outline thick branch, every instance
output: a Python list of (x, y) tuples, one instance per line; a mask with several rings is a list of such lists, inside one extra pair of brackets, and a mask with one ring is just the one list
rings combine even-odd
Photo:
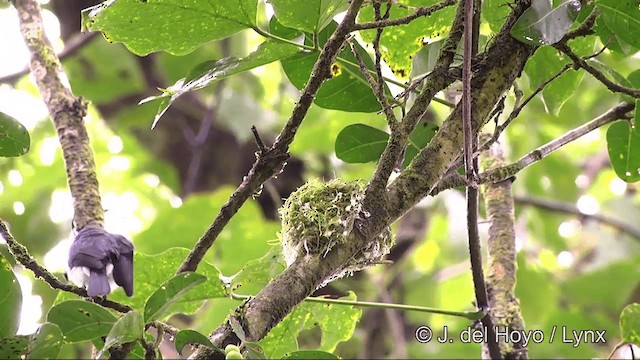
[[(459, 104), (430, 142), (414, 159), (407, 169), (400, 174), (388, 188), (389, 200), (387, 205), (389, 219), (395, 220), (435, 188), (453, 161), (459, 157), (463, 142), (461, 119), (461, 108)], [(474, 131), (478, 130), (485, 122), (494, 106), (505, 92), (510, 88), (515, 80), (520, 74), (528, 58), (533, 54), (535, 47), (521, 43), (511, 37), (509, 31), (519, 16), (529, 5), (529, 1), (521, 1), (516, 3), (500, 34), (496, 36), (486, 52), (486, 57), (480, 64), (472, 80), (472, 86), (474, 90), (472, 98), (472, 115)]]
[[(497, 328), (502, 332), (520, 332), (525, 331), (518, 300), (515, 295), (516, 275), (515, 220), (512, 190), (512, 180), (508, 179), (501, 182), (488, 184), (484, 189), (484, 194), (487, 217), (490, 224), (488, 241), (488, 262), (487, 291), (489, 295), (489, 312)], [(526, 347), (521, 343), (506, 342), (500, 339), (500, 357), (506, 359), (526, 359), (528, 356)], [(492, 145), (491, 150), (484, 153), (483, 168), (487, 169), (503, 165), (504, 161), (501, 147), (497, 143)]]
[(313, 69), (312, 74), (303, 91), (289, 119), (271, 147), (265, 152), (259, 152), (257, 158), (248, 174), (226, 203), (222, 207), (219, 213), (205, 233), (198, 241), (177, 272), (195, 271), (207, 251), (211, 247), (222, 230), (247, 199), (259, 190), (263, 183), (282, 170), (288, 157), (288, 148), (314, 99), (317, 92), (323, 82), (331, 77), (331, 65), (335, 60), (355, 22), (356, 17), (363, 0), (353, 0), (343, 20), (332, 35), (327, 41)]
[(102, 226), (104, 213), (101, 203), (94, 159), (87, 132), (84, 126), (83, 119), (86, 114), (87, 106), (83, 100), (74, 96), (71, 91), (61, 80), (63, 73), (60, 62), (44, 32), (42, 21), (40, 6), (36, 0), (12, 0), (13, 4), (17, 10), (20, 20), (20, 29), (31, 54), (30, 68), (38, 86), (39, 90), (52, 118), (61, 144), (67, 172), (67, 178), (73, 199), (74, 211), (74, 223), (78, 230), (88, 225)]
[(408, 137), (427, 110), (431, 101), (437, 93), (454, 82), (455, 78), (450, 76), (448, 69), (454, 59), (457, 47), (463, 32), (463, 7), (459, 5), (450, 33), (441, 50), (440, 55), (433, 70), (427, 78), (423, 90), (417, 97), (413, 105), (404, 117), (399, 125), (394, 127), (385, 149), (381, 155), (379, 163), (367, 189), (364, 204), (365, 209), (376, 208), (383, 209), (387, 202), (384, 190), (391, 174), (408, 141)]

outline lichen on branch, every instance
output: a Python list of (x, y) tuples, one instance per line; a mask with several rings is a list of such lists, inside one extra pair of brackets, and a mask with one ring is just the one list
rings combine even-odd
[(30, 68), (42, 97), (48, 109), (57, 132), (62, 148), (70, 190), (73, 198), (74, 214), (74, 226), (79, 229), (89, 225), (103, 226), (104, 212), (101, 202), (95, 164), (89, 138), (84, 123), (84, 118), (87, 112), (87, 103), (80, 98), (75, 97), (70, 89), (58, 58), (44, 31), (40, 5), (36, 0), (11, 0), (18, 13), (20, 21), (20, 29), (31, 55)]

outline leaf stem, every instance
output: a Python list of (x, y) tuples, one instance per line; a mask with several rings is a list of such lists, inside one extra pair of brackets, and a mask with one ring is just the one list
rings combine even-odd
[[(375, 302), (369, 302), (353, 300), (334, 299), (321, 297), (308, 297), (303, 301), (311, 302), (352, 306), (374, 308), (393, 309), (407, 311), (413, 311), (446, 315), (461, 317), (474, 321), (480, 319), (486, 315), (485, 311), (458, 311), (444, 310), (435, 308), (419, 306), (398, 304)], [(231, 298), (235, 300), (245, 300), (251, 298), (251, 296), (238, 294), (231, 292)]]
[(306, 50), (316, 51), (320, 51), (321, 49), (315, 46), (311, 46), (299, 43), (293, 41), (279, 36), (263, 30), (257, 26), (251, 28), (260, 35), (266, 38), (293, 45), (302, 48)]

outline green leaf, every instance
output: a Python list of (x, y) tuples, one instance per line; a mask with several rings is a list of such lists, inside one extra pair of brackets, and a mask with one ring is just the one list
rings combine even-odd
[(429, 143), (439, 128), (438, 126), (433, 123), (429, 122), (423, 122), (418, 124), (414, 130), (410, 135), (408, 141), (406, 150), (405, 157), (403, 164), (403, 168), (407, 166), (420, 151), (423, 148)]
[(231, 0), (219, 1), (197, 0), (120, 0), (108, 1), (84, 10), (83, 23), (88, 29), (101, 31), (107, 40), (124, 43), (128, 49), (138, 55), (146, 55), (154, 51), (163, 50), (176, 55), (187, 54), (206, 42), (226, 38), (239, 31), (255, 26), (257, 6), (257, 0)]
[(216, 348), (211, 342), (208, 337), (199, 332), (194, 330), (187, 329), (185, 330), (181, 330), (176, 334), (175, 339), (175, 347), (179, 354), (182, 354), (183, 347), (189, 344), (199, 344), (207, 346), (212, 348)]
[(45, 323), (39, 327), (35, 333), (27, 336), (23, 335), (15, 336), (4, 338), (0, 338), (0, 359), (56, 359), (63, 343), (63, 336), (61, 331), (55, 324)]
[[(172, 276), (189, 253), (189, 249), (179, 248), (173, 248), (157, 255), (135, 254), (136, 269), (134, 279), (136, 290), (133, 297), (127, 298), (122, 291), (113, 295), (113, 300), (125, 303), (137, 310), (142, 311), (148, 298), (166, 281)], [(199, 273), (210, 279), (202, 285), (190, 292), (173, 304), (166, 315), (177, 313), (191, 314), (199, 309), (205, 299), (227, 297), (223, 282), (219, 279), (220, 273), (214, 266), (206, 262), (201, 262), (198, 268)]]
[(639, 49), (640, 49), (640, 9), (636, 0), (597, 0), (596, 5), (600, 10), (605, 23), (614, 34), (625, 42)]
[(245, 341), (243, 344), (246, 349), (248, 353), (248, 358), (251, 359), (268, 359), (266, 358), (264, 350), (258, 343)]
[(578, 14), (581, 9), (581, 3), (577, 0), (563, 0), (557, 7), (553, 8), (550, 0), (534, 0), (532, 4), (520, 17), (511, 29), (511, 35), (518, 40), (524, 43), (532, 45), (548, 45), (553, 44), (561, 40), (577, 17)]
[(509, 14), (509, 8), (504, 0), (483, 0), (482, 3), (482, 9), (481, 14), (484, 19), (493, 33), (498, 33), (505, 21)]
[(30, 148), (30, 137), (28, 132), (24, 126), (18, 121), (12, 117), (4, 113), (0, 112), (0, 157), (13, 157), (26, 154)]
[(30, 336), (20, 335), (15, 336), (0, 338), (0, 359), (19, 359), (23, 355), (27, 353), (28, 346), (29, 344)]
[(410, 78), (415, 79), (419, 77), (427, 74), (433, 70), (435, 66), (440, 53), (443, 42), (444, 41), (440, 40), (424, 45), (415, 55), (412, 60)]
[[(422, 47), (424, 42), (431, 42), (443, 38), (449, 31), (455, 12), (455, 6), (449, 6), (427, 17), (421, 17), (404, 25), (385, 28), (380, 40), (384, 60), (398, 77), (405, 78), (411, 73), (411, 63), (414, 56)], [(375, 18), (373, 6), (369, 3), (358, 13), (358, 22), (372, 22)], [(397, 6), (392, 6), (389, 19), (396, 19), (412, 14), (415, 10)], [(437, 0), (410, 0), (401, 2), (406, 5), (419, 7), (420, 6), (428, 7), (441, 2)], [(359, 31), (364, 41), (371, 43), (376, 35), (376, 30)], [(383, 13), (387, 10), (384, 4), (381, 9)]]
[(306, 359), (340, 359), (339, 357), (331, 353), (323, 351), (313, 350), (301, 350), (285, 354), (281, 359), (301, 359), (299, 360)]
[(231, 287), (232, 291), (240, 290), (241, 293), (250, 294), (256, 293), (266, 285), (271, 280), (285, 269), (286, 267), (282, 253), (282, 246), (274, 246), (261, 258), (249, 261), (239, 272), (234, 275), (231, 281)]
[(626, 182), (631, 183), (640, 180), (640, 131), (631, 127), (628, 121), (619, 121), (610, 125), (607, 134), (607, 148), (612, 166), (618, 177)]
[(20, 286), (9, 262), (0, 254), (0, 289), (3, 289), (0, 293), (0, 307), (5, 315), (0, 316), (0, 338), (8, 337), (14, 335), (19, 328), (22, 303), (22, 295)]
[(65, 337), (65, 342), (77, 342), (84, 341), (107, 335), (117, 319), (107, 310), (99, 305), (82, 300), (70, 300), (58, 304), (52, 307), (47, 315), (47, 321), (57, 325), (61, 330)]
[[(189, 253), (189, 249), (179, 248), (171, 248), (164, 252), (156, 255), (150, 255), (134, 252), (134, 261), (136, 266), (134, 274), (135, 291), (133, 297), (127, 297), (123, 291), (119, 290), (110, 294), (109, 298), (113, 300), (130, 306), (134, 309), (143, 312), (147, 300), (165, 281), (169, 280)], [(188, 293), (171, 306), (166, 315), (178, 313), (191, 314), (197, 311), (206, 299), (214, 298), (227, 297), (224, 283), (219, 279), (220, 273), (217, 268), (204, 260), (198, 267), (198, 272), (210, 279), (202, 285)], [(73, 299), (74, 295), (62, 292), (58, 296), (57, 303), (67, 299)]]
[[(525, 72), (529, 78), (530, 82), (530, 89), (533, 91), (558, 73), (564, 65), (570, 62), (568, 58), (551, 47), (540, 47), (535, 53), (527, 62), (525, 66)], [(545, 106), (546, 111), (554, 115), (558, 114), (562, 107), (570, 97), (574, 95), (584, 76), (583, 72), (570, 69), (554, 80), (545, 86), (541, 93), (541, 96)], [(593, 38), (571, 43), (576, 51), (591, 53), (593, 46)]]
[[(338, 343), (350, 339), (361, 316), (361, 310), (348, 306), (310, 302), (303, 302), (288, 315), (263, 339), (259, 343), (265, 351), (267, 358), (279, 358), (290, 352), (298, 350), (297, 337), (302, 330), (311, 329), (317, 326), (322, 332), (321, 344), (317, 350), (333, 352)], [(355, 300), (355, 294), (351, 293), (344, 299)]]
[(598, 16), (594, 26), (594, 30), (600, 39), (601, 43), (607, 44), (607, 49), (611, 50), (614, 54), (621, 55), (625, 57), (634, 53), (638, 50), (624, 41), (611, 30), (606, 24), (602, 16)]
[(270, 0), (269, 3), (273, 6), (275, 14), (279, 22), (285, 26), (311, 33), (316, 33), (322, 30), (332, 22), (334, 15), (347, 9), (349, 4), (349, 0)]
[[(332, 78), (327, 80), (323, 83), (314, 99), (314, 103), (322, 108), (339, 110), (351, 112), (378, 112), (381, 107), (368, 83), (361, 73), (356, 59), (348, 46), (340, 52), (336, 62), (331, 66)], [(297, 89), (304, 89), (319, 55), (319, 51), (303, 51), (282, 60), (282, 66), (288, 78)], [(271, 32), (279, 36), (289, 38), (298, 36), (300, 33), (279, 24), (273, 17), (270, 23)], [(319, 45), (323, 46), (337, 26), (336, 22), (331, 22), (316, 38)], [(356, 43), (356, 47), (369, 69), (373, 69), (373, 62), (364, 48)], [(310, 40), (314, 37), (308, 33), (305, 37), (306, 45), (313, 45)]]
[(103, 347), (95, 358), (100, 358), (107, 349), (117, 345), (121, 345), (126, 343), (135, 341), (143, 337), (144, 329), (144, 322), (142, 314), (134, 310), (125, 314), (114, 324), (105, 341), (104, 347)]
[(27, 353), (26, 355), (27, 359), (56, 359), (59, 353), (63, 340), (63, 336), (61, 330), (56, 324), (46, 323), (39, 328), (35, 334), (31, 335)]
[[(560, 285), (562, 297), (566, 299), (575, 299), (575, 303), (582, 299), (586, 302), (584, 305), (590, 308), (600, 308), (608, 312), (617, 312), (621, 308), (626, 305), (635, 288), (640, 282), (640, 269), (637, 265), (640, 257), (636, 256), (624, 261), (615, 262), (605, 267), (585, 273), (579, 277), (568, 279)], [(593, 291), (594, 284), (598, 284), (599, 291)]]
[(335, 151), (338, 158), (348, 163), (364, 163), (378, 160), (386, 147), (389, 136), (386, 132), (370, 126), (362, 124), (354, 124), (346, 127), (338, 134), (335, 143)]
[(634, 303), (626, 306), (621, 313), (620, 318), (620, 330), (622, 341), (625, 343), (635, 344), (636, 346), (640, 346), (640, 304)]
[(298, 47), (291, 44), (273, 41), (268, 40), (261, 44), (256, 51), (243, 58), (229, 57), (217, 60), (212, 60), (201, 63), (192, 68), (185, 78), (178, 80), (175, 84), (168, 88), (163, 90), (163, 94), (149, 97), (142, 100), (139, 104), (158, 99), (163, 99), (159, 106), (158, 111), (153, 121), (152, 128), (156, 126), (160, 118), (166, 111), (173, 102), (186, 93), (204, 88), (226, 77), (248, 70), (291, 56), (299, 51)]
[(208, 277), (192, 272), (178, 274), (161, 285), (158, 290), (156, 290), (146, 302), (144, 313), (145, 322), (149, 323), (160, 318), (161, 315), (174, 303), (194, 287), (206, 281)]
[[(386, 147), (389, 136), (386, 132), (370, 126), (362, 124), (354, 124), (346, 127), (338, 134), (335, 144), (335, 151), (338, 158), (349, 163), (364, 163), (378, 160)], [(403, 167), (407, 166), (420, 151), (423, 148), (429, 143), (437, 131), (439, 126), (431, 123), (423, 122), (418, 124), (409, 137), (407, 145)]]

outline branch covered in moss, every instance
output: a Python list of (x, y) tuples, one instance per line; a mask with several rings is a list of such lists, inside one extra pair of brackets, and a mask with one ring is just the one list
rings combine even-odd
[(11, 0), (20, 18), (20, 29), (31, 55), (30, 68), (42, 97), (48, 109), (57, 132), (61, 144), (67, 172), (67, 178), (73, 199), (75, 227), (81, 229), (88, 225), (102, 226), (104, 217), (104, 211), (101, 204), (98, 182), (95, 169), (96, 168), (90, 143), (83, 119), (87, 111), (87, 104), (80, 98), (75, 97), (66, 83), (61, 80), (66, 77), (63, 72), (60, 62), (44, 32), (40, 6), (36, 0)]
[[(384, 223), (397, 219), (421, 199), (431, 193), (454, 161), (460, 157), (463, 143), (463, 135), (461, 117), (461, 105), (458, 104), (431, 141), (413, 160), (407, 168), (388, 187), (389, 200), (385, 207), (387, 212), (382, 219), (375, 219)], [(473, 131), (478, 131), (485, 123), (492, 109), (521, 73), (527, 60), (535, 52), (535, 47), (521, 43), (510, 36), (509, 30), (529, 5), (530, 1), (521, 1), (516, 3), (499, 34), (495, 37), (485, 53), (485, 58), (479, 64), (471, 83), (473, 93), (472, 100)]]
[[(499, 331), (520, 332), (525, 331), (518, 300), (515, 295), (516, 275), (515, 218), (512, 191), (512, 180), (508, 179), (500, 182), (487, 184), (484, 188), (484, 195), (487, 218), (490, 224), (487, 243), (488, 247), (488, 261), (487, 290), (489, 297), (489, 313)], [(506, 342), (499, 339), (500, 353), (502, 359), (527, 359), (527, 348), (521, 343)], [(505, 163), (500, 144), (494, 143), (490, 150), (484, 153), (482, 164), (484, 169), (488, 169), (500, 166)]]

